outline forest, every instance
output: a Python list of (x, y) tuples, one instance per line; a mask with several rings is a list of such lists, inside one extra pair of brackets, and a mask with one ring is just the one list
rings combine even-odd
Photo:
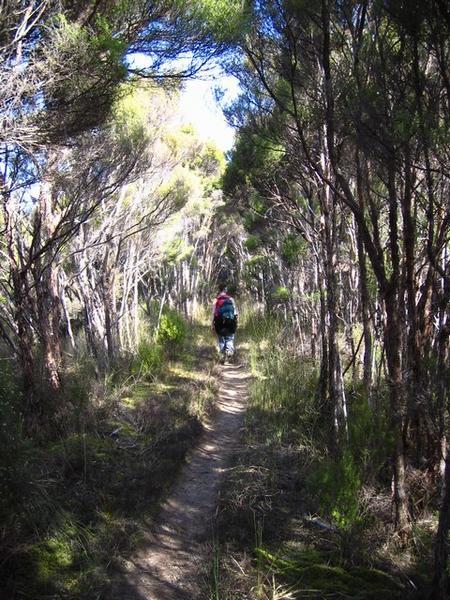
[[(239, 308), (236, 366), (251, 374), (239, 442), (222, 479), (208, 553), (193, 594), (176, 598), (218, 599), (445, 599), (449, 598), (450, 444), (450, 135), (450, 7), (440, 0), (0, 0), (0, 598), (7, 600), (173, 598), (119, 591), (118, 574), (132, 558), (215, 411), (217, 394), (227, 372), (217, 360), (210, 315), (218, 283), (225, 281)], [(236, 134), (233, 150), (224, 154), (213, 138), (206, 140), (180, 117), (180, 99), (186, 82), (218, 69), (239, 81), (239, 96), (221, 108)]]

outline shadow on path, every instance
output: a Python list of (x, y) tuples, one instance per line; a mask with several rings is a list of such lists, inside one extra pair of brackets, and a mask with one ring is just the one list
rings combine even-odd
[(116, 580), (109, 596), (110, 600), (194, 600), (200, 597), (198, 582), (202, 574), (206, 575), (212, 558), (207, 555), (207, 543), (211, 536), (212, 520), (214, 516), (223, 473), (227, 467), (230, 456), (237, 445), (248, 393), (249, 374), (241, 365), (227, 365), (222, 367), (222, 373), (215, 413), (208, 424), (198, 446), (188, 455), (187, 462), (170, 495), (162, 507), (156, 524), (152, 530), (146, 534), (140, 549), (134, 559), (128, 562), (121, 576), (121, 581)]

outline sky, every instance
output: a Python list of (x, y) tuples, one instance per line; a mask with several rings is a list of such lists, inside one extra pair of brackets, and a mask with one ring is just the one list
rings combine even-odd
[(202, 138), (213, 140), (224, 153), (233, 147), (235, 132), (227, 123), (220, 107), (215, 98), (215, 88), (220, 87), (224, 93), (222, 101), (226, 103), (236, 98), (239, 90), (237, 80), (233, 77), (221, 75), (217, 70), (215, 77), (199, 78), (188, 81), (182, 94), (180, 100), (181, 117), (184, 122), (192, 124)]
[[(234, 129), (228, 125), (220, 107), (215, 98), (215, 89), (220, 88), (222, 92), (222, 101), (225, 105), (236, 98), (239, 92), (239, 85), (237, 79), (231, 76), (226, 76), (217, 64), (208, 66), (207, 70), (199, 73), (197, 77), (186, 81), (180, 100), (181, 119), (183, 124), (192, 124), (202, 138), (212, 140), (225, 152), (232, 148), (235, 135)], [(149, 58), (140, 53), (127, 56), (127, 62), (136, 68), (145, 68), (150, 62)], [(183, 66), (183, 60), (181, 59), (176, 62)], [(188, 58), (184, 63), (189, 64)]]

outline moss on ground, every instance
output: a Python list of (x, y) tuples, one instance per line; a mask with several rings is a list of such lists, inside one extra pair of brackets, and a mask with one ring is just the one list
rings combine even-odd
[(256, 555), (262, 558), (266, 568), (282, 582), (293, 588), (302, 589), (304, 594), (315, 592), (323, 594), (328, 598), (350, 598), (360, 600), (374, 600), (382, 598), (386, 600), (399, 600), (405, 597), (405, 590), (403, 585), (391, 575), (376, 569), (365, 567), (355, 567), (347, 569), (341, 566), (331, 565), (325, 562), (326, 557), (315, 549), (307, 549), (288, 558), (283, 558), (272, 554), (263, 548), (257, 548), (255, 551)]

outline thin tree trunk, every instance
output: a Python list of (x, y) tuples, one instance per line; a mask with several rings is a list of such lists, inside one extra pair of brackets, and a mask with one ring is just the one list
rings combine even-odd
[(38, 409), (36, 405), (37, 399), (35, 385), (35, 374), (33, 350), (33, 335), (29, 319), (27, 316), (26, 297), (27, 297), (26, 286), (24, 279), (25, 274), (12, 267), (11, 273), (13, 284), (13, 297), (15, 308), (14, 319), (17, 327), (18, 345), (18, 352), (21, 369), (22, 388), (24, 393), (25, 407), (25, 413), (26, 417), (37, 412)]
[(357, 232), (358, 265), (359, 264), (360, 275), (359, 279), (360, 287), (361, 315), (362, 319), (364, 345), (363, 374), (364, 388), (369, 405), (371, 404), (372, 386), (373, 348), (372, 332), (371, 329), (369, 303), (369, 295), (367, 281), (367, 268), (365, 255), (361, 237)]
[[(340, 357), (337, 341), (338, 329), (337, 302), (337, 259), (336, 236), (336, 217), (335, 202), (331, 195), (331, 189), (326, 185), (321, 194), (321, 206), (323, 222), (325, 276), (326, 280), (326, 322), (328, 341), (327, 398), (332, 413), (333, 437), (332, 445), (337, 448), (340, 436), (347, 431), (347, 419), (346, 402)], [(324, 172), (330, 176), (330, 165), (324, 151), (322, 155), (322, 167)]]
[(385, 347), (389, 381), (390, 411), (390, 424), (394, 442), (394, 453), (392, 462), (393, 474), (393, 497), (395, 512), (395, 524), (401, 530), (405, 529), (409, 522), (409, 515), (407, 507), (407, 497), (405, 479), (405, 451), (403, 439), (404, 411), (404, 389), (401, 364), (401, 330), (397, 312), (396, 299), (390, 296), (386, 299), (386, 316)]
[(133, 293), (133, 308), (134, 330), (134, 348), (136, 348), (139, 342), (139, 305), (138, 282), (138, 275), (135, 270), (134, 284)]
[(110, 367), (115, 364), (116, 350), (115, 338), (113, 328), (114, 311), (113, 300), (114, 275), (113, 270), (108, 261), (109, 256), (109, 252), (106, 250), (102, 266), (102, 281), (101, 285), (102, 291), (102, 296), (105, 324), (104, 322), (108, 363)]
[(432, 584), (432, 589), (429, 600), (447, 600), (449, 590), (448, 561), (449, 554), (448, 549), (449, 541), (448, 536), (450, 520), (450, 446), (448, 436), (443, 447), (443, 452), (445, 460), (445, 466), (444, 475), (442, 479), (441, 506), (440, 506), (438, 527), (435, 540), (434, 557), (434, 574)]
[(62, 383), (61, 380), (61, 371), (62, 357), (60, 333), (59, 326), (61, 319), (61, 309), (57, 283), (57, 277), (54, 266), (51, 264), (41, 272), (40, 279), (36, 284), (39, 322), (39, 332), (42, 344), (43, 351), (44, 371), (46, 378), (53, 392), (60, 392)]
[(395, 166), (391, 163), (388, 168), (389, 216), (389, 240), (392, 274), (384, 296), (386, 313), (385, 336), (385, 345), (389, 384), (391, 416), (391, 429), (394, 441), (393, 472), (393, 490), (396, 526), (401, 530), (405, 530), (409, 523), (409, 514), (407, 506), (407, 497), (405, 477), (405, 464), (404, 429), (405, 409), (404, 384), (402, 364), (403, 347), (402, 343), (403, 335), (403, 325), (401, 318), (403, 311), (403, 304), (401, 291), (398, 225), (398, 204), (395, 185)]
[(332, 412), (328, 395), (329, 365), (330, 364), (329, 357), (328, 339), (327, 332), (327, 316), (325, 292), (323, 288), (321, 276), (319, 276), (318, 284), (320, 297), (320, 328), (321, 350), (320, 374), (318, 384), (318, 392), (320, 403), (321, 412), (325, 420), (331, 425), (332, 421)]
[[(371, 405), (372, 388), (373, 370), (373, 344), (370, 317), (370, 299), (368, 285), (368, 281), (367, 264), (362, 235), (359, 226), (355, 219), (357, 251), (359, 271), (359, 285), (361, 309), (361, 314), (363, 329), (364, 346), (363, 373), (364, 389), (368, 403)], [(364, 200), (369, 185), (367, 179), (367, 169), (363, 169), (359, 152), (357, 150), (356, 155), (357, 177), (356, 185), (357, 189), (357, 195), (361, 204), (367, 204)]]
[[(37, 326), (42, 349), (44, 376), (52, 391), (56, 393), (60, 392), (62, 383), (61, 376), (62, 359), (60, 326), (61, 318), (61, 305), (59, 297), (57, 269), (53, 252), (53, 247), (51, 243), (45, 253), (36, 259), (32, 269), (36, 293), (37, 317)], [(51, 186), (45, 177), (42, 185), (37, 212), (35, 217), (33, 237), (36, 248), (41, 248), (52, 236), (54, 227), (53, 202)]]
[(60, 297), (61, 307), (64, 314), (67, 330), (67, 334), (69, 338), (70, 344), (73, 350), (77, 349), (76, 348), (76, 344), (71, 324), (70, 314), (67, 306), (66, 297), (63, 282), (60, 282)]

